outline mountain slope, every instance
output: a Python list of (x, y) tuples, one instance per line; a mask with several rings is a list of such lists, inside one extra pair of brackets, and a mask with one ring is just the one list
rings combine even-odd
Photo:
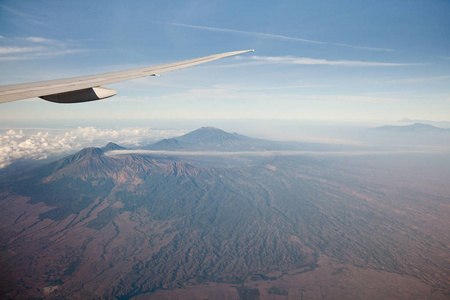
[[(268, 282), (290, 276), (316, 270), (321, 259), (325, 257), (353, 266), (416, 279), (421, 284), (448, 291), (450, 279), (447, 275), (446, 231), (438, 229), (431, 236), (422, 218), (430, 216), (427, 220), (431, 223), (445, 215), (445, 209), (435, 210), (442, 200), (434, 194), (418, 193), (410, 187), (392, 191), (390, 172), (380, 172), (369, 166), (363, 172), (350, 168), (346, 161), (340, 164), (300, 156), (268, 158), (253, 165), (227, 167), (202, 167), (186, 159), (158, 158), (148, 155), (130, 155), (108, 156), (100, 148), (86, 148), (75, 154), (16, 178), (0, 191), (0, 215), (2, 219), (1, 246), (5, 258), (2, 262), (2, 275), (10, 283), (1, 287), (0, 295), (15, 298), (35, 298), (44, 297), (57, 299), (104, 298), (129, 299), (142, 294), (206, 284), (233, 284), (241, 295), (247, 295), (245, 287), (255, 280)], [(223, 147), (249, 141), (237, 135), (227, 134), (208, 128), (182, 138), (180, 143), (220, 143)], [(342, 269), (326, 269), (325, 275), (345, 276), (348, 272)], [(299, 290), (297, 282), (291, 293)], [(281, 289), (276, 287), (270, 290), (276, 292)]]

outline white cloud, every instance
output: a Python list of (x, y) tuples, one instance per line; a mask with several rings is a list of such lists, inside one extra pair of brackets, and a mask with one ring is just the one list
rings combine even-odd
[(71, 153), (90, 146), (103, 146), (109, 142), (113, 142), (127, 146), (138, 146), (143, 142), (151, 140), (153, 141), (180, 135), (184, 133), (183, 131), (171, 130), (157, 130), (146, 128), (103, 129), (99, 129), (91, 127), (81, 127), (72, 130), (53, 132), (55, 131), (34, 130), (30, 133), (25, 133), (24, 130), (9, 130), (3, 134), (0, 134), (0, 168), (4, 168), (16, 160), (25, 159), (45, 159), (51, 156)]
[(253, 56), (249, 58), (256, 61), (268, 63), (273, 63), (295, 65), (321, 65), (342, 66), (365, 67), (393, 66), (404, 66), (411, 65), (413, 64), (394, 63), (362, 61), (336, 60), (319, 59), (304, 57), (300, 57), (284, 56), (280, 57), (264, 56)]
[(259, 37), (285, 40), (301, 42), (314, 44), (331, 45), (352, 48), (365, 50), (378, 51), (384, 51), (391, 52), (396, 50), (386, 48), (370, 47), (353, 45), (341, 43), (334, 43), (314, 40), (301, 38), (267, 33), (255, 32), (246, 31), (233, 29), (223, 28), (204, 26), (194, 25), (179, 23), (158, 22), (156, 23), (167, 24), (182, 27), (196, 29), (219, 32), (232, 33), (236, 34), (257, 36)]

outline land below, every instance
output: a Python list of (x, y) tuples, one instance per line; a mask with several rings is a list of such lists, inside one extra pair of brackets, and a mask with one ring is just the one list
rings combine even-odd
[(450, 231), (449, 155), (407, 154), (325, 155), (208, 155), (207, 151), (270, 151), (276, 149), (275, 144), (209, 128), (203, 128), (181, 138), (161, 141), (147, 149), (174, 151), (205, 150), (201, 155), (129, 153), (113, 143), (103, 148), (89, 148), (49, 164), (1, 178), (0, 199), (1, 280), (0, 295), (7, 299), (49, 298), (159, 299), (403, 299), (420, 298), (447, 299), (450, 295)]

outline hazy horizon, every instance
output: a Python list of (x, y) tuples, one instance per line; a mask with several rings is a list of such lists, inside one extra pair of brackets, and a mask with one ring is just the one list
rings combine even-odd
[[(85, 147), (102, 147), (109, 142), (113, 142), (128, 148), (135, 149), (164, 139), (177, 137), (205, 126), (213, 126), (228, 132), (234, 132), (254, 138), (270, 140), (338, 145), (365, 146), (365, 152), (411, 152), (446, 153), (450, 144), (443, 134), (429, 133), (416, 135), (412, 134), (377, 133), (370, 130), (384, 124), (378, 124), (347, 122), (317, 122), (293, 120), (165, 120), (125, 121), (121, 123), (113, 122), (99, 126), (89, 126), (57, 125), (51, 122), (43, 123), (44, 127), (33, 127), (36, 123), (30, 123), (25, 126), (0, 126), (0, 167), (5, 167), (16, 161), (31, 159), (39, 160), (66, 155), (76, 152)], [(405, 122), (395, 122), (398, 126), (403, 126)]]

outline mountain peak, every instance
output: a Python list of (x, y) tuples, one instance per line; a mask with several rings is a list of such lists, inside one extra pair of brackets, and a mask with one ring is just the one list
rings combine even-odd
[(209, 131), (218, 131), (223, 132), (223, 130), (210, 126), (206, 126), (202, 127), (196, 130)]
[(213, 127), (202, 127), (198, 129), (188, 133), (182, 136), (177, 138), (180, 141), (186, 142), (199, 143), (207, 141), (215, 142), (216, 141), (222, 141), (223, 139), (230, 140), (238, 140), (244, 138), (248, 138), (237, 134), (229, 133), (217, 128)]
[(58, 168), (64, 167), (75, 163), (87, 160), (94, 158), (99, 158), (103, 156), (104, 152), (102, 149), (95, 147), (87, 147), (89, 148), (85, 148), (74, 154), (66, 157), (59, 161), (59, 166)]
[(75, 156), (80, 158), (82, 157), (89, 156), (96, 157), (100, 156), (104, 154), (104, 152), (101, 148), (93, 147), (88, 147), (81, 150), (73, 156)]
[(195, 137), (193, 138), (205, 137), (213, 135), (233, 135), (229, 133), (217, 128), (209, 126), (205, 127), (202, 127), (193, 131), (190, 132), (176, 139), (182, 140), (187, 137), (188, 138), (190, 138)]

